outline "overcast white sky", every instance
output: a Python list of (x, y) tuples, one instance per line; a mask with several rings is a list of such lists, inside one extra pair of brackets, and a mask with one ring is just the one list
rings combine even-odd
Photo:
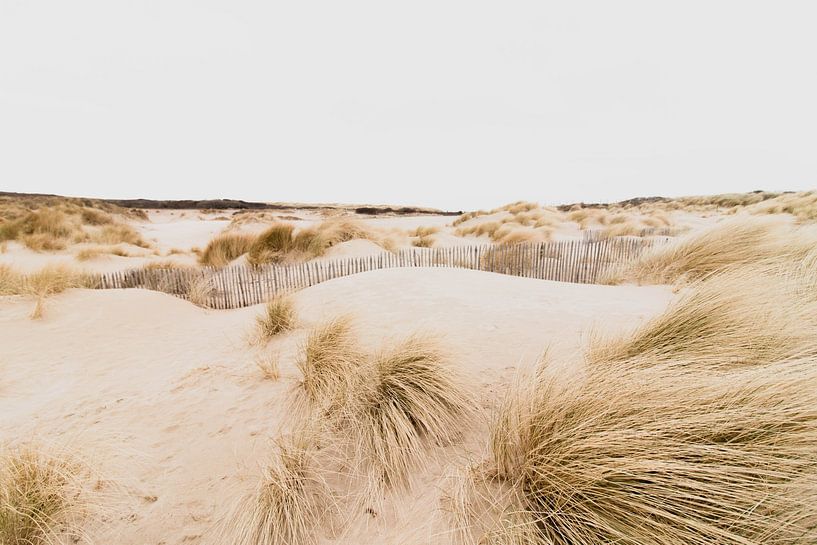
[(519, 199), (558, 202), (769, 189), (805, 189), (817, 186), (817, 2), (776, 0), (595, 1), (361, 0), (296, 1), (252, 0), (0, 0), (0, 189), (90, 196), (412, 203), (456, 209), (491, 207)]

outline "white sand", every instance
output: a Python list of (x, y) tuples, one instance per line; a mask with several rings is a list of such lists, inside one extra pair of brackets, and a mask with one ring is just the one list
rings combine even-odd
[(150, 222), (135, 222), (133, 225), (145, 239), (151, 242), (161, 251), (168, 251), (172, 249), (177, 249), (188, 251), (193, 247), (204, 248), (213, 237), (222, 231), (230, 224), (230, 220), (222, 220), (210, 219), (214, 217), (230, 217), (229, 213), (221, 215), (206, 215), (200, 216), (197, 211), (151, 211), (149, 214)]
[[(90, 455), (102, 472), (112, 475), (122, 487), (119, 511), (91, 532), (97, 543), (126, 545), (217, 544), (210, 532), (239, 492), (253, 487), (257, 467), (271, 452), (270, 442), (288, 422), (286, 395), (299, 376), (294, 365), (298, 344), (312, 325), (338, 314), (353, 313), (362, 342), (370, 349), (419, 329), (437, 333), (456, 364), (476, 378), (480, 397), (488, 406), (518, 366), (531, 364), (548, 345), (556, 361), (574, 361), (579, 357), (582, 338), (593, 326), (605, 331), (630, 327), (665, 308), (672, 296), (668, 287), (602, 286), (567, 284), (456, 269), (392, 269), (361, 274), (324, 283), (295, 294), (301, 327), (258, 350), (245, 342), (260, 307), (211, 312), (163, 294), (139, 290), (95, 291), (75, 290), (49, 300), (43, 321), (28, 320), (33, 302), (15, 297), (0, 298), (0, 442), (38, 438), (70, 444)], [(438, 499), (443, 468), (433, 463), (419, 478), (417, 491), (386, 505), (392, 507), (365, 525), (367, 514), (334, 543), (355, 544), (450, 542), (448, 536), (429, 537), (444, 529), (439, 520)], [(282, 377), (278, 382), (264, 380), (253, 362), (261, 353), (280, 354)]]

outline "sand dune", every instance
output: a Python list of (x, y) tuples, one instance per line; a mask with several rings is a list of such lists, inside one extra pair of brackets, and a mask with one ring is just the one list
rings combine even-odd
[[(392, 269), (333, 280), (294, 294), (300, 328), (276, 338), (266, 348), (248, 346), (247, 339), (260, 306), (231, 311), (207, 311), (165, 294), (139, 290), (70, 291), (51, 300), (44, 320), (29, 321), (30, 301), (12, 297), (0, 299), (0, 414), (0, 442), (37, 438), (73, 445), (91, 455), (102, 473), (115, 477), (123, 487), (118, 510), (89, 530), (99, 543), (139, 544), (215, 543), (211, 531), (237, 493), (252, 487), (258, 466), (269, 453), (269, 443), (288, 422), (286, 395), (296, 378), (294, 361), (307, 327), (327, 317), (348, 313), (355, 315), (359, 337), (366, 348), (375, 349), (385, 340), (420, 329), (437, 333), (457, 365), (476, 378), (486, 405), (519, 364), (533, 362), (548, 344), (556, 360), (571, 361), (578, 354), (581, 335), (593, 327), (606, 331), (625, 329), (662, 311), (673, 297), (669, 288), (563, 284), (464, 270), (432, 269)], [(342, 535), (336, 543), (393, 543), (412, 535), (424, 542), (437, 531), (439, 487), (433, 486), (443, 475), (445, 462), (417, 477), (431, 485), (393, 503), (377, 519), (362, 518)], [(280, 354), (281, 380), (264, 380), (254, 361), (262, 354)], [(448, 535), (438, 535), (433, 541), (450, 542)]]

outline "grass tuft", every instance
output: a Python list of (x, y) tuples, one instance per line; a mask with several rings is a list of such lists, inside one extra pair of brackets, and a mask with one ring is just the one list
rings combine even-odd
[(44, 313), (45, 301), (48, 297), (61, 293), (71, 288), (88, 288), (93, 287), (93, 278), (87, 274), (75, 271), (63, 265), (51, 265), (31, 274), (22, 274), (7, 266), (0, 264), (0, 295), (19, 295), (30, 296), (36, 298), (36, 304), (31, 316), (34, 320), (42, 317)]
[(286, 295), (280, 295), (272, 298), (264, 307), (264, 313), (256, 318), (259, 338), (265, 341), (283, 332), (293, 329), (296, 323), (296, 316), (293, 302), (290, 296)]
[(313, 329), (302, 346), (302, 355), (296, 363), (303, 376), (298, 389), (311, 407), (320, 407), (325, 412), (334, 412), (347, 401), (350, 391), (352, 378), (361, 360), (361, 355), (352, 331), (352, 323), (350, 317), (338, 317)]
[(725, 544), (807, 544), (815, 541), (817, 453), (813, 446), (817, 436), (817, 367), (811, 359), (798, 359), (733, 369), (719, 373), (688, 372), (684, 366), (646, 369), (613, 363), (591, 367), (586, 373), (567, 377), (548, 371), (531, 378), (506, 403), (494, 424), (491, 462), (497, 480), (515, 491), (507, 497), (506, 522), (493, 532), (488, 542), (572, 545), (576, 543)]
[(256, 365), (264, 378), (269, 380), (276, 381), (280, 378), (280, 371), (278, 358), (275, 356), (267, 356), (256, 360)]
[(361, 468), (377, 482), (389, 487), (408, 487), (412, 470), (422, 465), (432, 445), (449, 445), (458, 440), (470, 417), (474, 406), (469, 395), (433, 340), (415, 335), (400, 343), (390, 350), (377, 355), (367, 364), (359, 368), (354, 386), (355, 390), (348, 403), (346, 413), (348, 432), (352, 435)]
[(293, 248), (293, 239), (294, 225), (286, 223), (276, 223), (261, 233), (252, 244), (249, 250), (247, 259), (251, 264), (258, 265), (266, 263), (282, 261)]
[(220, 542), (235, 545), (315, 545), (320, 542), (320, 533), (331, 521), (334, 510), (334, 500), (331, 490), (321, 474), (311, 449), (312, 439), (307, 435), (298, 434), (279, 443), (277, 452), (265, 468), (255, 492), (247, 496), (237, 505), (228, 532), (230, 537)]
[(593, 339), (588, 358), (590, 362), (605, 365), (612, 361), (629, 361), (634, 365), (652, 366), (679, 357), (692, 358), (711, 367), (725, 367), (755, 364), (798, 356), (817, 354), (817, 344), (813, 333), (817, 325), (817, 301), (813, 274), (785, 270), (773, 265), (735, 268), (693, 283), (682, 294), (667, 310), (630, 333), (613, 339)]
[(435, 240), (432, 236), (422, 236), (417, 238), (412, 241), (412, 246), (417, 247), (424, 248), (428, 248), (433, 247)]
[(145, 248), (151, 245), (142, 238), (138, 231), (129, 225), (121, 223), (115, 224), (103, 225), (101, 229), (90, 235), (90, 239), (94, 242), (101, 244), (106, 244), (110, 245), (123, 243)]
[(85, 511), (84, 496), (80, 478), (81, 466), (75, 461), (62, 457), (50, 456), (29, 446), (6, 450), (0, 456), (0, 543), (7, 545), (50, 545), (62, 537), (74, 538), (74, 543), (80, 539), (76, 527)]
[(625, 280), (632, 280), (642, 283), (669, 283), (699, 279), (729, 267), (742, 267), (766, 261), (785, 262), (799, 262), (816, 246), (817, 238), (813, 231), (792, 227), (789, 222), (772, 217), (747, 217), (741, 216), (723, 221), (708, 229), (691, 233), (667, 244), (654, 246), (624, 268), (610, 271), (604, 280), (608, 283), (618, 283)]
[(255, 239), (253, 235), (237, 233), (224, 233), (212, 238), (199, 257), (199, 263), (202, 265), (216, 267), (223, 267), (242, 255), (250, 251)]
[(92, 247), (84, 248), (78, 252), (75, 256), (78, 261), (87, 261), (95, 259), (103, 255), (113, 255), (123, 257), (134, 257), (134, 255), (130, 253), (124, 248), (120, 246), (94, 246)]

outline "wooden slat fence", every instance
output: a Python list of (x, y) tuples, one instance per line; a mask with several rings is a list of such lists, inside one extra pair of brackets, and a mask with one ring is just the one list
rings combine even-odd
[(236, 265), (220, 268), (133, 269), (100, 275), (96, 285), (101, 289), (142, 288), (169, 293), (214, 309), (232, 309), (265, 302), (277, 293), (294, 291), (336, 278), (373, 270), (403, 267), (450, 267), (471, 269), (541, 279), (581, 283), (595, 283), (601, 274), (610, 267), (633, 259), (646, 248), (667, 239), (619, 238), (505, 245), (491, 245), (438, 248), (414, 248), (368, 256), (285, 265), (266, 265), (260, 266)]

